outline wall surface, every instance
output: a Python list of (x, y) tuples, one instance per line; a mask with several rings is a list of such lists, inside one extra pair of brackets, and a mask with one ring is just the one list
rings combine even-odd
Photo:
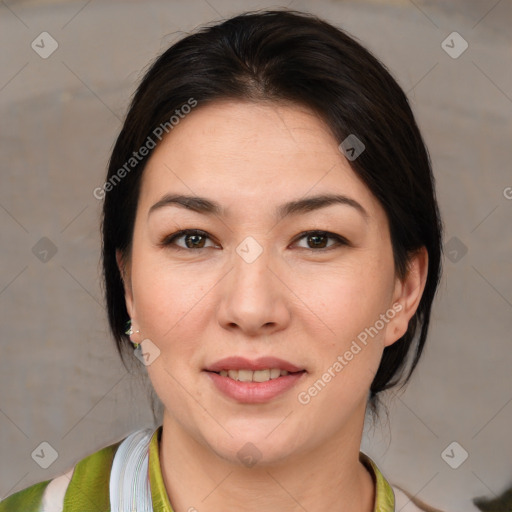
[[(147, 64), (170, 43), (201, 24), (247, 10), (280, 6), (269, 2), (214, 0), (129, 2), (108, 0), (100, 2), (1, 2), (0, 7), (0, 149), (0, 345), (0, 497), (61, 473), (80, 458), (154, 422), (142, 383), (122, 367), (108, 333), (100, 280), (99, 201), (92, 194), (103, 182), (107, 160), (131, 96)], [(431, 332), (424, 357), (405, 392), (388, 396), (389, 421), (365, 430), (363, 447), (377, 462), (389, 480), (437, 507), (456, 512), (476, 510), (471, 501), (476, 496), (495, 497), (512, 483), (510, 430), (512, 421), (512, 271), (512, 49), (512, 4), (508, 1), (394, 1), (385, 2), (295, 1), (286, 4), (291, 8), (312, 11), (356, 36), (388, 66), (408, 95), (431, 154), (445, 229), (444, 275), (434, 309)], [(39, 467), (30, 455), (45, 440), (57, 450), (59, 456), (47, 470)]]

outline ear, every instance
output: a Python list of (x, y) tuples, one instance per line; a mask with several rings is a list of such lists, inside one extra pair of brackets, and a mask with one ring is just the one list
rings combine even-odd
[(117, 248), (116, 253), (116, 261), (120, 272), (124, 287), (126, 308), (131, 319), (133, 319), (135, 315), (135, 310), (133, 302), (133, 296), (131, 283), (130, 266), (129, 261), (124, 258), (121, 250)]
[(428, 271), (428, 253), (425, 247), (422, 247), (411, 256), (409, 261), (407, 274), (404, 279), (396, 278), (393, 303), (393, 310), (397, 312), (393, 318), (389, 323), (386, 330), (384, 345), (389, 346), (398, 340), (406, 333), (410, 319), (413, 317), (419, 305), (425, 287)]

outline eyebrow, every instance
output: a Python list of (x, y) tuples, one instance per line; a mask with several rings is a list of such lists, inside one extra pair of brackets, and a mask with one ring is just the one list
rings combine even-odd
[[(334, 204), (340, 204), (352, 207), (360, 213), (366, 221), (369, 217), (368, 213), (360, 203), (353, 199), (344, 195), (336, 194), (321, 194), (323, 195), (312, 196), (288, 202), (281, 205), (275, 210), (275, 216), (279, 220), (291, 215), (306, 213), (324, 208)], [(148, 212), (148, 217), (155, 211), (164, 207), (171, 206), (179, 206), (205, 215), (226, 216), (226, 211), (220, 204), (213, 200), (202, 197), (177, 194), (166, 194), (157, 202), (151, 206)]]

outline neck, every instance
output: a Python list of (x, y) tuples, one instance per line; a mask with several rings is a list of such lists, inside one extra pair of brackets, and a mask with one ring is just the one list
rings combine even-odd
[(202, 511), (217, 512), (239, 509), (246, 511), (277, 510), (284, 512), (332, 510), (338, 512), (373, 512), (375, 500), (375, 485), (371, 475), (358, 458), (362, 434), (362, 422), (357, 428), (329, 440), (309, 451), (287, 457), (284, 461), (246, 467), (220, 457), (210, 449), (193, 438), (169, 415), (165, 413), (160, 448), (160, 461), (164, 483), (174, 512)]

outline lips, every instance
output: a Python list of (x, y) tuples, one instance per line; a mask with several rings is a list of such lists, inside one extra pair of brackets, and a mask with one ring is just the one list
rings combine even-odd
[[(228, 375), (225, 375), (226, 369), (217, 372), (211, 370), (225, 365), (232, 366), (265, 366), (269, 364), (287, 367), (293, 369), (297, 367), (281, 360), (270, 358), (253, 361), (238, 358), (230, 361), (223, 360), (209, 366), (210, 370), (205, 370), (204, 373), (216, 390), (221, 392), (224, 396), (238, 403), (249, 404), (264, 404), (288, 392), (306, 378), (306, 370), (290, 372), (278, 369), (280, 376), (268, 379), (268, 370), (257, 370), (253, 371), (248, 369), (236, 370), (228, 370)], [(251, 374), (251, 380), (246, 380), (247, 374)], [(236, 374), (236, 380), (229, 375)], [(240, 373), (244, 375), (240, 381)]]
[(254, 371), (270, 369), (278, 369), (293, 373), (305, 371), (305, 369), (297, 366), (288, 361), (270, 356), (258, 358), (254, 360), (250, 360), (246, 358), (237, 356), (232, 356), (217, 361), (205, 368), (205, 371), (220, 373), (221, 371), (238, 370), (249, 370)]

